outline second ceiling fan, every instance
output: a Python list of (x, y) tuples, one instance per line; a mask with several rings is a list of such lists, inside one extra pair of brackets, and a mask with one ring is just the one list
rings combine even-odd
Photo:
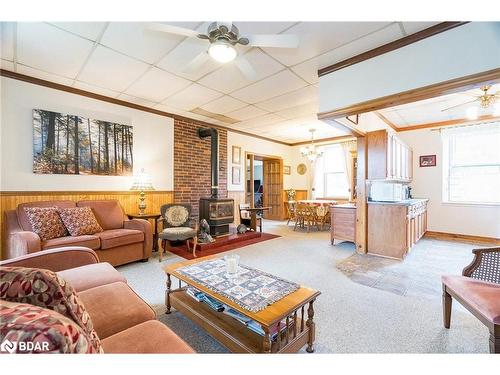
[(160, 23), (153, 23), (149, 24), (149, 29), (162, 32), (207, 40), (209, 44), (208, 50), (200, 53), (185, 67), (184, 72), (189, 73), (196, 71), (204, 65), (210, 57), (221, 63), (227, 63), (234, 60), (235, 64), (245, 77), (249, 80), (255, 80), (258, 75), (248, 60), (241, 53), (238, 57), (237, 45), (257, 47), (288, 48), (297, 48), (299, 43), (297, 35), (288, 34), (272, 34), (240, 35), (239, 29), (232, 22), (213, 22), (208, 26), (207, 33), (203, 34), (191, 29)]

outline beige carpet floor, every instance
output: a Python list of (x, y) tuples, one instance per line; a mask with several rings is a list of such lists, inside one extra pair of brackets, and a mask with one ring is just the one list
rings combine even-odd
[[(422, 239), (414, 248), (404, 262), (391, 262), (385, 264), (376, 260), (370, 265), (356, 255), (352, 243), (345, 242), (331, 246), (328, 232), (295, 232), (283, 222), (266, 221), (264, 225), (265, 231), (278, 234), (282, 237), (230, 251), (240, 255), (242, 263), (322, 291), (315, 304), (317, 334), (316, 341), (316, 353), (488, 353), (488, 330), (459, 304), (454, 304), (451, 330), (442, 328), (440, 280), (441, 274), (458, 274), (472, 259), (471, 250), (477, 246), (461, 243)], [(183, 259), (170, 253), (160, 264), (156, 255), (146, 263), (134, 263), (119, 268), (136, 292), (155, 308), (160, 319), (186, 340), (196, 350), (203, 353), (228, 352), (225, 348), (188, 319), (176, 312), (166, 316), (164, 304), (165, 278), (162, 265)]]

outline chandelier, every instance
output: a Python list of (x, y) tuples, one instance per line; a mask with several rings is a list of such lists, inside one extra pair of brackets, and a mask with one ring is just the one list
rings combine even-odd
[(306, 157), (312, 162), (316, 161), (315, 160), (323, 155), (323, 151), (319, 151), (314, 144), (314, 135), (315, 129), (310, 129), (309, 132), (311, 132), (311, 143), (309, 146), (303, 147), (302, 146), (300, 150), (302, 157)]

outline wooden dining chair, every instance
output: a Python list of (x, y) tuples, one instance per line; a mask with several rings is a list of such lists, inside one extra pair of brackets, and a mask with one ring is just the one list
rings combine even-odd
[(285, 202), (285, 204), (286, 209), (288, 218), (287, 225), (289, 225), (290, 221), (296, 221), (296, 201), (289, 201)]
[(329, 226), (329, 222), (330, 212), (329, 206), (326, 205), (316, 206), (316, 216), (317, 226), (319, 226), (320, 230), (324, 230), (325, 227)]
[(297, 203), (296, 208), (296, 220), (294, 228), (294, 232), (298, 226), (301, 228), (306, 228), (309, 233), (311, 226), (316, 226), (318, 229), (317, 224), (315, 211), (314, 208), (316, 207), (301, 203)]

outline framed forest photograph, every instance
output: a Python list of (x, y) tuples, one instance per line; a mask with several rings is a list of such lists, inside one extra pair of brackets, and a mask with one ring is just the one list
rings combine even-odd
[(111, 122), (92, 119), (80, 116), (37, 109), (33, 109), (33, 172), (39, 174), (66, 174), (89, 175), (107, 175), (120, 176), (131, 175), (133, 170), (133, 126), (120, 124)]

